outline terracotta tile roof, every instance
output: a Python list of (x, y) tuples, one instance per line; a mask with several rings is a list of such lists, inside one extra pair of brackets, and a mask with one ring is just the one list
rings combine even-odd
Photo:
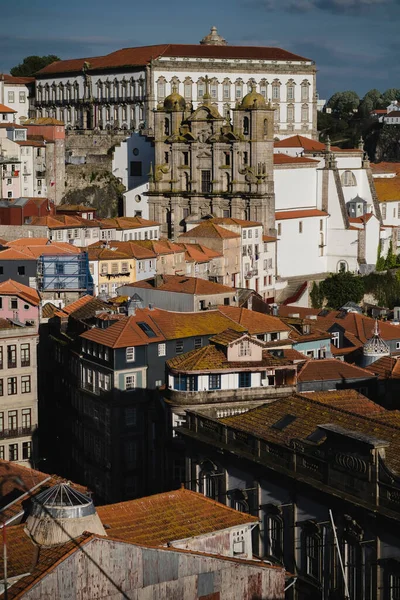
[(399, 110), (395, 110), (390, 112), (385, 116), (389, 117), (393, 117), (398, 118), (400, 119), (400, 112)]
[(106, 218), (100, 220), (100, 224), (101, 228), (114, 228), (118, 230), (133, 229), (137, 229), (146, 227), (157, 226), (161, 225), (158, 222), (144, 219), (144, 218), (136, 216), (137, 217), (128, 217)]
[(272, 47), (237, 46), (188, 45), (184, 44), (162, 44), (156, 45), (121, 49), (104, 56), (65, 60), (52, 63), (36, 73), (36, 76), (60, 73), (81, 71), (85, 62), (89, 64), (89, 72), (119, 67), (140, 66), (148, 65), (151, 61), (162, 57), (183, 58), (210, 58), (233, 59), (248, 59), (294, 61), (307, 61), (311, 60), (281, 49)]
[(109, 308), (108, 304), (101, 300), (100, 298), (89, 295), (85, 295), (61, 309), (57, 309), (56, 315), (62, 318), (67, 317), (72, 317), (76, 320), (83, 320), (95, 316), (96, 312), (102, 310)]
[(257, 522), (257, 517), (242, 513), (227, 507), (198, 493), (181, 488), (177, 490), (117, 504), (98, 507), (97, 511), (103, 524), (111, 527), (106, 532), (113, 537), (128, 542), (155, 546), (164, 545), (171, 542), (207, 534), (236, 526)]
[(30, 260), (34, 260), (34, 256), (30, 257), (25, 253), (19, 250), (12, 248), (6, 248), (5, 250), (1, 250), (0, 253), (0, 258), (2, 261), (11, 260), (20, 260), (18, 261), (25, 260), (23, 261)]
[[(23, 514), (26, 507), (26, 500), (32, 496), (60, 482), (65, 480), (56, 475), (50, 475), (18, 464), (14, 462), (0, 460), (0, 476), (1, 486), (0, 509), (0, 527), (5, 518), (8, 523), (11, 519), (15, 519)], [(73, 487), (83, 492), (87, 492), (87, 488), (73, 483)], [(34, 488), (33, 492), (29, 491)]]
[(375, 417), (388, 415), (388, 411), (365, 396), (354, 389), (346, 389), (342, 390), (336, 390), (313, 392), (303, 392), (299, 394), (301, 396), (335, 408), (346, 410), (356, 414)]
[(26, 246), (45, 245), (49, 243), (50, 243), (49, 239), (45, 237), (40, 237), (36, 238), (18, 238), (18, 239), (7, 242), (7, 246), (10, 247), (17, 247), (21, 246), (28, 247)]
[(218, 345), (227, 346), (233, 342), (245, 336), (247, 337), (247, 334), (243, 332), (239, 332), (230, 328), (226, 330), (209, 338), (209, 343), (213, 343)]
[(210, 222), (219, 225), (236, 225), (242, 228), (255, 227), (263, 226), (261, 222), (247, 220), (223, 217), (217, 218), (210, 219)]
[(264, 235), (263, 236), (263, 241), (268, 243), (271, 242), (276, 242), (277, 240), (277, 238), (272, 236)]
[(92, 219), (84, 219), (78, 216), (68, 215), (56, 215), (58, 216), (53, 216), (33, 217), (31, 225), (34, 226), (46, 226), (50, 229), (76, 228), (83, 227), (90, 228), (99, 227), (99, 221)]
[[(281, 140), (275, 142), (274, 145), (275, 148), (300, 148), (307, 152), (320, 152), (326, 150), (326, 144), (300, 135), (296, 135), (291, 137)], [(331, 150), (335, 151), (344, 152), (354, 152), (354, 149), (348, 149), (344, 150), (340, 148), (335, 146), (331, 146)]]
[(83, 205), (75, 204), (77, 205), (67, 204), (61, 204), (63, 205), (58, 205), (56, 208), (56, 213), (60, 213), (60, 214), (72, 212), (93, 212), (96, 210), (93, 206), (87, 205)]
[(89, 246), (88, 248), (93, 249), (108, 248), (108, 251), (113, 252), (120, 252), (126, 255), (127, 257), (139, 260), (146, 259), (156, 258), (157, 254), (151, 248), (136, 241), (122, 241), (110, 240), (108, 243), (100, 240)]
[(219, 306), (218, 310), (233, 321), (245, 327), (251, 335), (255, 335), (269, 332), (290, 331), (290, 327), (284, 323), (277, 317), (261, 313), (244, 308), (241, 308), (229, 306)]
[(346, 363), (337, 359), (327, 359), (313, 360), (313, 359), (306, 362), (298, 374), (298, 381), (301, 383), (305, 382), (328, 381), (335, 381), (344, 382), (349, 379), (359, 379), (363, 380), (373, 378), (373, 374), (365, 369)]
[(373, 214), (374, 213), (367, 213), (359, 217), (354, 217), (350, 218), (349, 216), (349, 222), (353, 224), (362, 224), (367, 222), (372, 218)]
[(310, 166), (316, 166), (320, 161), (312, 159), (305, 157), (295, 157), (284, 154), (278, 153), (274, 153), (273, 157), (274, 165), (276, 166), (280, 165), (293, 164), (305, 164), (309, 163)]
[[(18, 125), (14, 123), (9, 123), (5, 122), (7, 123), (0, 123), (0, 128), (5, 129), (25, 129), (27, 128), (21, 125)], [(20, 162), (19, 160), (18, 162)]]
[(28, 125), (65, 125), (64, 121), (56, 119), (57, 118), (51, 117), (39, 117), (35, 118), (27, 119), (27, 120), (23, 122)]
[(38, 147), (45, 147), (45, 145), (44, 141), (42, 142), (34, 140), (29, 140), (29, 139), (25, 141), (19, 141), (15, 140), (15, 144), (16, 142), (19, 146)]
[(179, 253), (184, 252), (181, 246), (165, 238), (161, 238), (157, 240), (140, 240), (133, 242), (137, 245), (153, 252), (153, 255), (165, 255)]
[(378, 175), (380, 173), (393, 173), (400, 174), (400, 162), (383, 162), (385, 161), (377, 163), (370, 163), (370, 167), (374, 176)]
[(42, 307), (41, 311), (41, 315), (43, 319), (49, 319), (55, 316), (56, 312), (58, 311), (58, 307), (52, 303), (50, 302), (46, 302)]
[[(42, 243), (35, 241), (35, 238), (32, 238), (32, 244), (30, 238), (23, 238), (15, 241), (15, 243), (11, 242), (7, 243), (7, 246), (12, 250), (25, 255), (25, 259), (35, 258), (36, 259), (43, 255), (59, 255), (72, 254), (76, 255), (82, 253), (81, 249), (64, 242), (51, 242), (47, 239)], [(11, 259), (12, 253), (5, 255), (4, 253), (4, 259)], [(16, 261), (21, 258), (18, 254), (15, 257)], [(38, 238), (41, 242), (44, 238)]]
[(296, 219), (314, 217), (329, 217), (328, 213), (317, 209), (303, 209), (305, 210), (300, 210), (280, 211), (275, 213), (275, 218), (277, 221), (281, 220), (292, 219)]
[(306, 361), (306, 356), (302, 353), (293, 348), (285, 348), (281, 351), (283, 351), (283, 357), (287, 359), (294, 362), (302, 361)]
[(96, 247), (94, 248), (89, 246), (87, 249), (89, 261), (108, 260), (118, 260), (129, 259), (130, 255), (123, 252), (109, 248), (103, 247)]
[(400, 379), (400, 357), (385, 356), (380, 358), (370, 365), (366, 367), (367, 370), (374, 374), (378, 376), (379, 379)]
[(30, 287), (24, 285), (11, 279), (9, 279), (0, 283), (0, 295), (12, 296), (16, 296), (35, 306), (38, 306), (40, 302), (40, 297), (38, 292), (34, 289)]
[(227, 293), (231, 294), (235, 292), (234, 288), (207, 280), (199, 278), (176, 275), (162, 275), (162, 283), (156, 287), (155, 283), (155, 279), (153, 278), (129, 284), (130, 288), (150, 289), (180, 293), (200, 295), (210, 295)]
[[(125, 348), (131, 346), (141, 346), (153, 342), (164, 341), (165, 337), (155, 324), (147, 316), (138, 310), (136, 315), (119, 320), (105, 329), (93, 328), (82, 334), (80, 337), (90, 340), (111, 348)], [(149, 338), (139, 326), (138, 323), (144, 323), (152, 329), (155, 335)]]
[(183, 239), (210, 238), (231, 239), (236, 238), (240, 238), (240, 234), (234, 232), (220, 226), (216, 224), (211, 221), (206, 221), (184, 233), (179, 235), (178, 241), (181, 241)]
[[(374, 329), (375, 321), (374, 319), (361, 314), (349, 312), (341, 318), (339, 310), (331, 310), (324, 316), (320, 316), (321, 309), (315, 309), (287, 305), (289, 306), (280, 305), (279, 310), (280, 316), (288, 316), (292, 313), (299, 313), (301, 318), (305, 318), (310, 315), (316, 315), (317, 319), (314, 322), (318, 328), (323, 331), (327, 331), (335, 324), (339, 325), (345, 330), (346, 335), (350, 334), (363, 344), (371, 337)], [(400, 327), (385, 321), (379, 321), (380, 336), (386, 341), (391, 340), (400, 340)]]
[[(389, 468), (398, 473), (400, 472), (400, 423), (398, 415), (393, 418), (394, 423), (389, 423), (390, 419), (388, 414), (378, 413), (360, 414), (353, 411), (335, 407), (333, 403), (319, 402), (303, 395), (297, 394), (287, 398), (283, 398), (276, 402), (253, 409), (243, 414), (219, 419), (222, 423), (239, 430), (244, 431), (273, 443), (287, 447), (292, 439), (305, 439), (317, 430), (319, 425), (330, 423), (340, 426), (347, 430), (367, 435), (386, 441), (390, 444), (385, 450), (385, 461)], [(297, 417), (282, 430), (272, 426), (288, 415)]]
[(374, 178), (374, 184), (378, 198), (379, 202), (400, 201), (400, 175), (392, 178)]
[(17, 113), (17, 111), (5, 105), (0, 103), (0, 113)]
[(181, 250), (185, 252), (185, 257), (186, 261), (190, 262), (203, 263), (208, 262), (214, 258), (220, 257), (224, 256), (222, 254), (201, 244), (181, 243), (177, 245)]
[(35, 79), (34, 77), (21, 77), (13, 76), (9, 74), (2, 73), (1, 75), (0, 73), (0, 81), (3, 79), (6, 84), (23, 84), (34, 83)]

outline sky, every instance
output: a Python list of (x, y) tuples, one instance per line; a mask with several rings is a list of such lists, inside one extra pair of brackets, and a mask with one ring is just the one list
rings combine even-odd
[(229, 44), (277, 46), (316, 61), (318, 70), (317, 85), (320, 97), (328, 99), (335, 91), (354, 90), (361, 96), (372, 87), (383, 91), (391, 87), (400, 87), (400, 71), (398, 26), (400, 22), (400, 0), (200, 0), (154, 0), (147, 2), (140, 0), (57, 0), (15, 0), (5, 3), (1, 10), (0, 61), (0, 72), (8, 72), (26, 56), (54, 54), (63, 59), (104, 55), (120, 48), (163, 43), (198, 43), (214, 24)]

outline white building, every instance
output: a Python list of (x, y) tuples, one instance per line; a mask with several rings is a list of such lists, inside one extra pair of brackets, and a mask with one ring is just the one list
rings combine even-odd
[(106, 56), (89, 58), (58, 61), (42, 69), (36, 76), (36, 108), (38, 117), (51, 116), (65, 121), (67, 128), (84, 129), (110, 129), (114, 128), (132, 130), (144, 128), (148, 134), (152, 133), (153, 111), (175, 88), (195, 109), (202, 101), (208, 76), (212, 101), (216, 104), (220, 113), (229, 116), (232, 108), (241, 100), (253, 84), (264, 97), (271, 100), (276, 110), (276, 135), (282, 138), (296, 132), (315, 137), (317, 133), (316, 68), (314, 61), (279, 48), (247, 46), (229, 46), (213, 27), (211, 33), (202, 40), (199, 45), (169, 44), (121, 49)]
[(355, 272), (367, 270), (375, 265), (380, 237), (381, 213), (376, 195), (369, 163), (361, 148), (344, 150), (299, 136), (275, 142), (274, 174), (276, 211), (276, 223), (278, 239), (278, 259), (277, 274), (282, 278), (312, 275), (349, 270)]
[(0, 74), (0, 104), (6, 105), (15, 110), (15, 121), (18, 123), (23, 123), (23, 121), (29, 117), (29, 98), (32, 88), (34, 88), (34, 77), (16, 77), (6, 74)]
[(160, 224), (154, 221), (148, 220), (138, 216), (132, 217), (123, 217), (101, 219), (101, 239), (111, 239), (119, 241), (157, 240), (160, 236)]

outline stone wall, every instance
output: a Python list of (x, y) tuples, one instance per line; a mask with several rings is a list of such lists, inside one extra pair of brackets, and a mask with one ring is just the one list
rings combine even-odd
[(69, 165), (66, 166), (66, 176), (64, 193), (61, 204), (78, 204), (89, 205), (97, 209), (97, 217), (106, 217), (117, 216), (120, 212), (120, 206), (122, 203), (122, 195), (124, 188), (120, 182), (113, 176), (110, 169), (101, 165), (101, 160), (99, 165), (95, 164)]

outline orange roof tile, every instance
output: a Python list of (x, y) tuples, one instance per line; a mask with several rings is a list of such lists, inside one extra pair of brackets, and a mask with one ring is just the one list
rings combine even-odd
[(193, 45), (179, 44), (162, 44), (160, 45), (146, 46), (121, 49), (104, 56), (92, 57), (58, 61), (50, 64), (38, 72), (35, 76), (69, 72), (81, 72), (85, 62), (89, 64), (88, 72), (92, 72), (111, 68), (135, 66), (144, 66), (161, 57), (184, 58), (196, 57), (203, 58), (244, 59), (276, 60), (289, 61), (307, 61), (310, 60), (277, 47), (235, 46)]
[(309, 166), (316, 166), (320, 161), (312, 159), (305, 157), (295, 157), (284, 154), (278, 153), (274, 153), (273, 157), (274, 165), (275, 166), (290, 164), (309, 164)]
[[(275, 148), (300, 148), (307, 152), (321, 152), (326, 150), (326, 144), (310, 138), (299, 135), (297, 135), (281, 140), (275, 142), (274, 145)], [(331, 151), (348, 152), (353, 152), (355, 151), (362, 152), (361, 150), (351, 149), (346, 149), (344, 150), (340, 148), (335, 146), (331, 146)]]
[(24, 285), (11, 279), (9, 279), (0, 283), (0, 295), (16, 296), (35, 306), (38, 306), (40, 302), (40, 297), (38, 292), (34, 289)]
[(78, 216), (66, 215), (59, 215), (53, 216), (34, 217), (31, 224), (34, 226), (46, 226), (50, 229), (75, 228), (84, 227), (88, 227), (92, 228), (97, 227), (100, 225), (98, 221), (93, 219), (84, 219)]
[(107, 242), (101, 241), (101, 240), (92, 244), (87, 248), (92, 249), (105, 249), (109, 252), (119, 252), (124, 254), (128, 257), (140, 260), (148, 258), (156, 258), (156, 253), (151, 248), (141, 244), (137, 241), (118, 241), (114, 240)]
[(34, 77), (23, 77), (13, 76), (9, 74), (4, 73), (0, 73), (0, 80), (5, 80), (3, 81), (7, 84), (23, 84), (34, 83), (35, 79)]
[(218, 310), (233, 321), (245, 327), (251, 335), (255, 335), (269, 332), (290, 331), (290, 327), (283, 323), (279, 317), (269, 315), (243, 308), (228, 306), (219, 306)]
[(31, 259), (34, 260), (34, 259), (33, 255), (32, 257), (27, 256), (27, 254), (21, 251), (14, 248), (7, 248), (5, 249), (0, 251), (0, 258), (2, 261), (9, 260), (27, 260)]
[[(149, 320), (146, 314), (137, 311), (139, 314), (122, 319), (105, 329), (93, 328), (81, 335), (82, 338), (97, 342), (105, 346), (115, 348), (123, 348), (131, 346), (138, 346), (145, 345), (151, 342), (164, 341), (164, 336), (154, 323)], [(150, 339), (139, 326), (138, 323), (146, 323), (153, 331), (156, 334)]]
[(211, 221), (206, 221), (188, 231), (184, 233), (179, 235), (178, 242), (183, 238), (193, 239), (200, 238), (216, 238), (225, 239), (240, 238), (240, 234), (234, 232), (220, 226)]
[(344, 389), (340, 390), (336, 390), (312, 392), (302, 392), (299, 395), (312, 400), (324, 404), (340, 409), (347, 410), (353, 413), (372, 417), (382, 415), (387, 415), (388, 411), (365, 396), (354, 389)]
[(118, 230), (132, 229), (136, 229), (146, 227), (157, 226), (161, 225), (158, 222), (144, 219), (144, 218), (138, 216), (134, 217), (128, 217), (106, 218), (100, 220), (100, 224), (101, 228), (114, 228)]
[(374, 163), (370, 163), (370, 167), (374, 175), (378, 175), (380, 173), (394, 173), (399, 174), (400, 172), (400, 162), (386, 162), (382, 161), (384, 162)]
[(93, 298), (93, 296), (89, 295), (84, 295), (77, 300), (65, 306), (61, 309), (59, 309), (59, 316), (64, 316), (69, 315), (76, 311), (78, 309), (90, 302)]
[(163, 255), (179, 253), (183, 252), (182, 248), (177, 244), (165, 238), (161, 238), (156, 240), (135, 240), (135, 244), (142, 247), (142, 248), (146, 248), (151, 251), (156, 255)]
[(263, 241), (267, 243), (274, 242), (278, 241), (277, 240), (277, 238), (273, 236), (263, 235)]
[(400, 175), (392, 178), (374, 178), (374, 184), (378, 198), (379, 202), (400, 201)]
[(0, 103), (0, 113), (17, 113), (17, 111), (5, 105)]
[(228, 217), (216, 217), (209, 220), (209, 222), (219, 225), (236, 225), (242, 228), (255, 227), (263, 226), (261, 222), (239, 219)]
[(159, 285), (156, 285), (155, 278), (139, 281), (128, 285), (132, 288), (136, 288), (151, 289), (165, 292), (166, 291), (180, 293), (202, 295), (208, 295), (228, 293), (232, 294), (235, 290), (231, 287), (200, 278), (175, 275), (161, 275), (162, 279)]
[(298, 375), (298, 380), (300, 383), (305, 382), (330, 381), (337, 381), (344, 382), (349, 379), (361, 379), (363, 380), (372, 378), (373, 374), (365, 369), (349, 364), (337, 359), (311, 359), (305, 363)]
[(280, 211), (275, 213), (275, 218), (277, 221), (281, 220), (294, 219), (314, 217), (329, 217), (328, 213), (317, 209), (306, 209), (302, 210), (298, 210)]
[(232, 527), (257, 522), (257, 517), (242, 513), (227, 507), (198, 493), (181, 488), (177, 490), (117, 504), (98, 507), (97, 511), (103, 524), (109, 526), (107, 533), (116, 538), (128, 542), (155, 546), (164, 545), (171, 542), (211, 533)]
[(366, 367), (367, 370), (374, 374), (378, 376), (379, 379), (396, 379), (400, 378), (400, 357), (385, 356), (380, 358), (374, 362), (370, 365)]
[(176, 245), (181, 248), (181, 250), (185, 252), (186, 260), (195, 262), (200, 263), (208, 262), (214, 258), (220, 257), (224, 256), (222, 254), (201, 244), (180, 243)]

